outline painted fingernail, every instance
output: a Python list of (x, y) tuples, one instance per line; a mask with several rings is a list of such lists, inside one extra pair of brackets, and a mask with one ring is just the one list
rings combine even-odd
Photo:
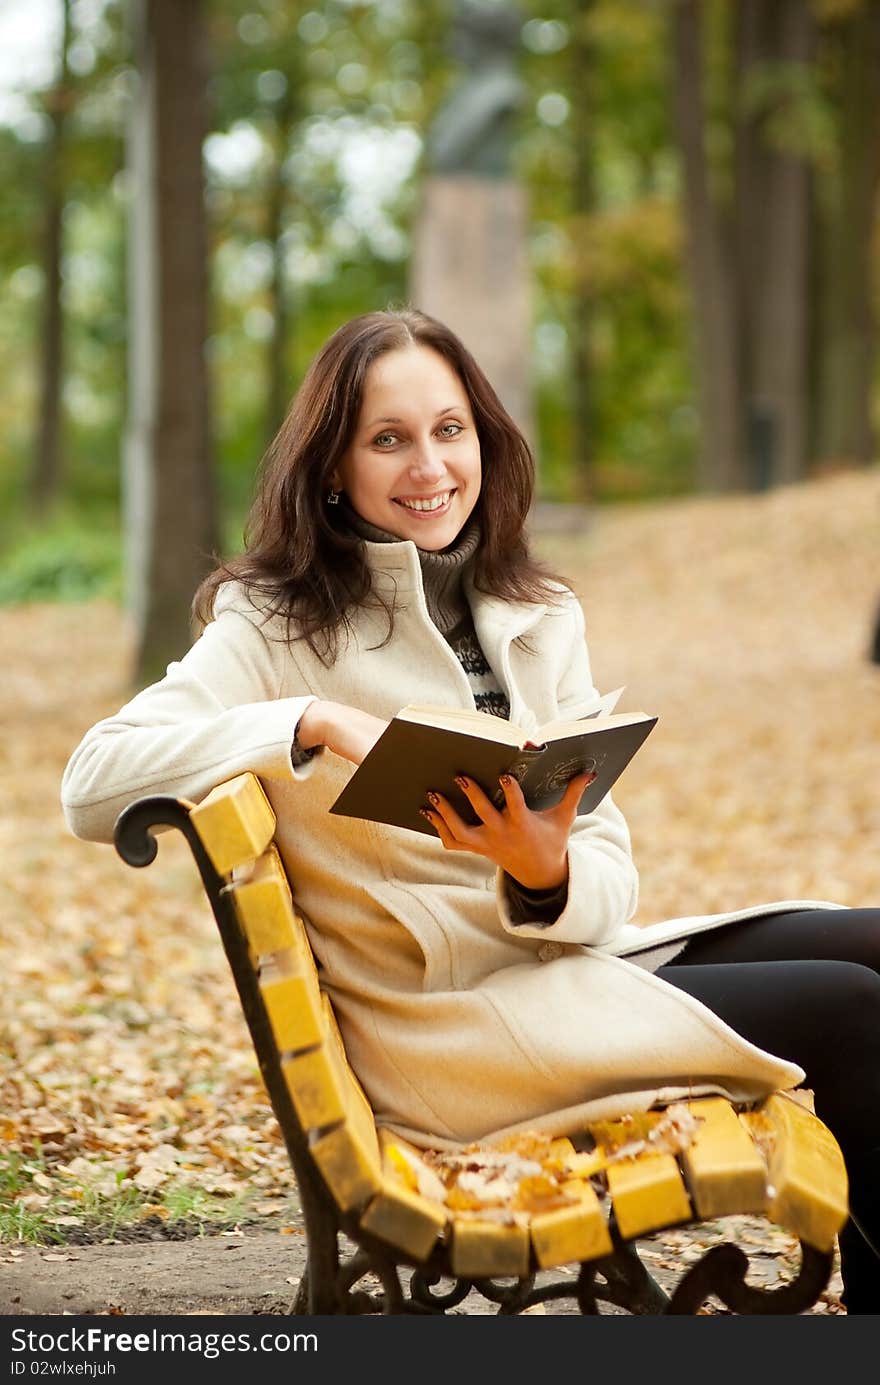
[(419, 810), (420, 815), (428, 821), (431, 822), (431, 814), (427, 809), (420, 807)]
[(511, 775), (505, 773), (501, 775), (499, 781), (502, 785), (509, 786), (513, 781)]
[(430, 803), (436, 805), (439, 801), (439, 795), (435, 792), (431, 791), (427, 793), (427, 797)]
[(464, 788), (468, 788), (469, 781), (467, 777), (460, 774), (455, 776), (455, 781), (460, 787)]

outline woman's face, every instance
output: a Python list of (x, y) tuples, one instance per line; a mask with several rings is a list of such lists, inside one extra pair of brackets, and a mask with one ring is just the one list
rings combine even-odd
[(376, 359), (367, 372), (360, 413), (352, 441), (332, 479), (335, 487), (344, 490), (353, 508), (366, 520), (400, 538), (412, 540), (421, 550), (439, 551), (454, 541), (476, 505), (481, 486), (481, 458), (479, 441), (466, 390), (454, 368), (433, 349), (417, 345), (387, 352)]

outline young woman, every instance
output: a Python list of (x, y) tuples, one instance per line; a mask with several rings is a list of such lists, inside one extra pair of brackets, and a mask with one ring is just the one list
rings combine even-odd
[(588, 816), (575, 815), (585, 778), (574, 780), (555, 809), (530, 812), (515, 781), (503, 783), (504, 807), (498, 810), (463, 766), (461, 784), (480, 821), (468, 828), (441, 796), (430, 794), (424, 810), (435, 836), (332, 815), (329, 807), (392, 716), (409, 702), (475, 707), (502, 717), (577, 718), (596, 708), (580, 604), (569, 589), (529, 557), (525, 526), (534, 486), (529, 448), (463, 343), (437, 321), (410, 309), (367, 314), (342, 326), (317, 354), (266, 459), (241, 558), (218, 567), (196, 596), (204, 632), (165, 677), (87, 733), (66, 768), (61, 797), (71, 829), (83, 838), (110, 841), (119, 811), (140, 794), (166, 792), (198, 800), (217, 783), (247, 769), (259, 775), (278, 818), (277, 838), (352, 1060), (381, 1123), (424, 1145), (451, 1146), (524, 1128), (571, 1133), (593, 1119), (689, 1095), (719, 1091), (740, 1102), (805, 1082), (843, 1150), (850, 1176), (853, 1219), (841, 1239), (848, 1312), (880, 1311), (880, 1036), (880, 912), (790, 901), (647, 929), (635, 961), (614, 955), (633, 928), (638, 886), (626, 823), (609, 796)]

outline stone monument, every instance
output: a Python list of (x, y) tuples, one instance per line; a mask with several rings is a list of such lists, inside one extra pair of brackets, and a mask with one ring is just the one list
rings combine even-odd
[(459, 69), (458, 78), (433, 120), (427, 136), (424, 179), (413, 244), (410, 295), (413, 305), (445, 322), (462, 338), (490, 379), (506, 408), (534, 447), (531, 390), (531, 319), (526, 197), (513, 172), (511, 155), (517, 117), (525, 92), (515, 66), (522, 19), (516, 8), (505, 0), (457, 0), (452, 22), (451, 50)]

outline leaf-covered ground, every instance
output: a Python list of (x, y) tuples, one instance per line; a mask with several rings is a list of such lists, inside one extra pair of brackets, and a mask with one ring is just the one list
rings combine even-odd
[[(96, 603), (0, 609), (4, 675), (0, 682), (0, 966), (0, 1132), (7, 1154), (6, 1244), (38, 1223), (64, 1241), (127, 1199), (140, 1217), (174, 1218), (175, 1206), (191, 1210), (206, 1193), (275, 1223), (295, 1207), (295, 1189), (210, 916), (185, 846), (173, 834), (163, 838), (157, 863), (142, 873), (123, 865), (110, 847), (77, 842), (65, 828), (57, 799), (62, 766), (85, 729), (125, 701), (130, 641), (125, 619), (114, 606)], [(754, 497), (700, 498), (602, 511), (580, 535), (540, 535), (536, 547), (572, 583), (585, 606), (595, 682), (602, 691), (627, 684), (619, 707), (657, 712), (659, 725), (614, 792), (629, 821), (642, 879), (641, 922), (788, 897), (880, 905), (880, 668), (866, 657), (880, 597), (880, 472), (875, 468)], [(654, 1256), (682, 1256), (674, 1238), (655, 1247)], [(833, 1294), (819, 1311), (836, 1311)]]

